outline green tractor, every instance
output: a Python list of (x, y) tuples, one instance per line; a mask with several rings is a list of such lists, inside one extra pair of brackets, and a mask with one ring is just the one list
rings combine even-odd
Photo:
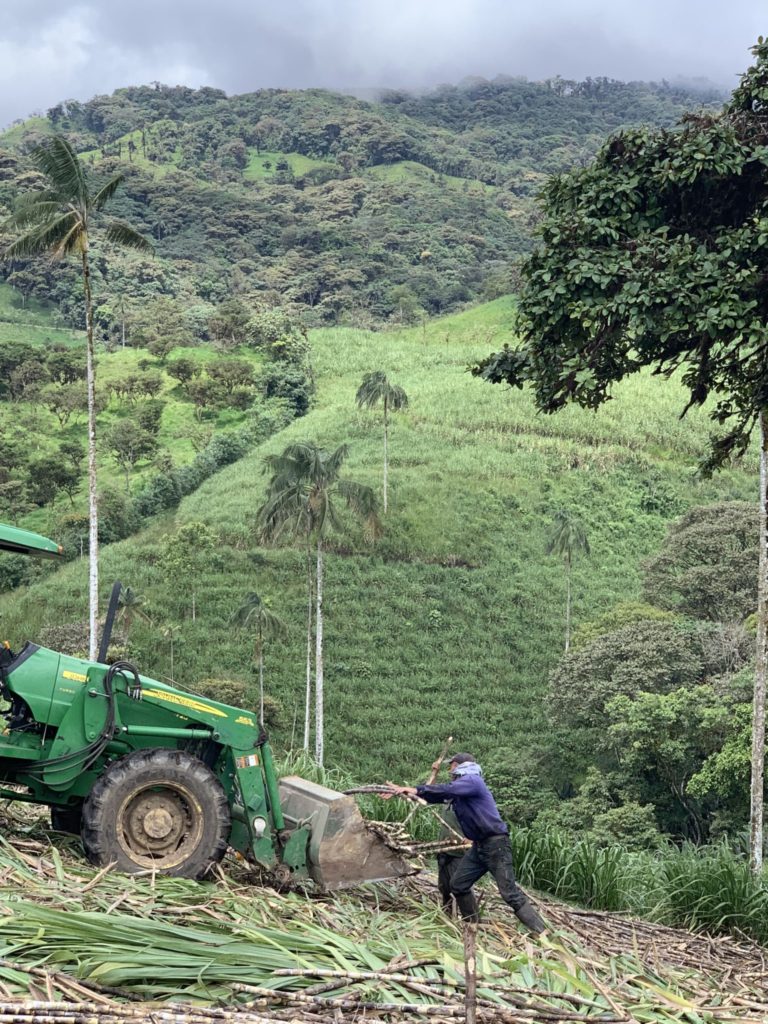
[[(5, 727), (0, 735), (0, 798), (49, 805), (54, 828), (80, 834), (87, 858), (96, 865), (113, 864), (123, 872), (153, 871), (183, 877), (202, 878), (230, 847), (283, 882), (309, 877), (326, 890), (410, 874), (410, 865), (368, 829), (352, 797), (294, 776), (278, 779), (267, 737), (254, 714), (140, 675), (129, 662), (104, 663), (119, 590), (115, 585), (96, 663), (65, 655), (28, 642), (15, 653), (7, 643), (0, 650), (0, 692), (5, 703)], [(0, 550), (58, 558), (60, 546), (40, 535), (0, 524)]]

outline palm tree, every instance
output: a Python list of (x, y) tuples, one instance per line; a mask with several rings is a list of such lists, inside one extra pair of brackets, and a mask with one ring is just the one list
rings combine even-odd
[(238, 608), (233, 617), (234, 622), (242, 628), (251, 628), (254, 632), (254, 656), (258, 666), (259, 682), (259, 724), (264, 728), (264, 663), (263, 654), (265, 641), (285, 635), (287, 627), (284, 621), (272, 611), (258, 593), (252, 592), (247, 595), (243, 604)]
[[(313, 520), (310, 512), (307, 494), (298, 486), (290, 493), (287, 481), (281, 502), (275, 503), (268, 497), (258, 514), (260, 540), (264, 543), (276, 542), (284, 533), (304, 539), (306, 553), (307, 589), (307, 627), (304, 736), (303, 749), (308, 752), (311, 728), (312, 664), (314, 579), (312, 569), (312, 536)], [(265, 470), (273, 472), (273, 482), (270, 486), (270, 492), (274, 487), (274, 481), (279, 472), (287, 479), (299, 474), (300, 467), (296, 460), (291, 459), (287, 448), (282, 456), (267, 456)]]
[(565, 652), (568, 652), (570, 644), (571, 614), (571, 576), (573, 563), (579, 553), (590, 555), (590, 548), (584, 527), (580, 520), (567, 510), (563, 509), (556, 513), (546, 550), (548, 555), (556, 555), (562, 558), (566, 572), (567, 588), (565, 633)]
[(131, 587), (123, 587), (120, 592), (119, 600), (120, 616), (125, 628), (126, 637), (128, 635), (134, 617), (137, 616), (147, 623), (151, 623), (151, 619), (143, 607), (144, 603), (144, 596)]
[(361, 384), (356, 393), (356, 402), (360, 408), (373, 408), (380, 400), (383, 405), (384, 450), (383, 471), (383, 510), (386, 515), (388, 504), (388, 414), (390, 410), (395, 411), (405, 409), (408, 405), (408, 397), (403, 388), (391, 384), (383, 371), (373, 371), (364, 376)]
[(285, 532), (302, 537), (307, 544), (313, 539), (316, 546), (315, 585), (315, 760), (322, 766), (324, 755), (324, 682), (323, 649), (324, 541), (330, 531), (343, 531), (343, 522), (339, 513), (338, 504), (340, 499), (363, 524), (366, 536), (375, 538), (380, 530), (376, 498), (371, 487), (339, 477), (349, 448), (343, 444), (331, 453), (309, 441), (288, 446), (281, 455), (268, 457), (266, 469), (273, 471), (266, 499), (258, 514), (262, 540), (275, 541)]
[(758, 575), (757, 628), (757, 651), (753, 692), (750, 801), (750, 833), (749, 848), (750, 868), (756, 876), (762, 875), (763, 865), (765, 742), (765, 724), (766, 678), (768, 674), (768, 458), (768, 419), (764, 407), (759, 416), (760, 442), (759, 562)]
[[(85, 306), (87, 345), (89, 538), (89, 659), (96, 661), (98, 634), (98, 528), (96, 462), (96, 418), (93, 308), (89, 256), (89, 243), (96, 216), (114, 195), (123, 180), (123, 175), (116, 175), (93, 194), (89, 188), (84, 167), (69, 142), (57, 134), (33, 151), (33, 161), (48, 181), (45, 188), (22, 195), (4, 228), (22, 232), (6, 249), (3, 255), (5, 259), (25, 258), (49, 252), (57, 259), (74, 254), (81, 259)], [(151, 252), (151, 244), (126, 223), (117, 221), (105, 228), (104, 237), (110, 243)]]

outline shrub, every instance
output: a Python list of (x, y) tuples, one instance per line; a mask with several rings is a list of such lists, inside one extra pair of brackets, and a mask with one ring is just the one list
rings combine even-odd
[(600, 846), (611, 845), (620, 845), (629, 850), (638, 850), (657, 849), (661, 841), (661, 837), (657, 827), (653, 806), (630, 801), (620, 806), (611, 808), (595, 816), (589, 836)]
[(179, 503), (183, 495), (178, 474), (173, 472), (154, 475), (143, 490), (137, 495), (132, 504), (132, 509), (138, 517), (145, 518), (175, 508)]
[(132, 503), (126, 503), (123, 495), (116, 490), (104, 489), (99, 493), (98, 504), (99, 509), (98, 534), (100, 543), (107, 544), (121, 540), (133, 533), (139, 528), (139, 517)]
[(314, 388), (310, 378), (304, 370), (291, 364), (283, 365), (275, 363), (266, 370), (262, 378), (263, 393), (266, 398), (275, 398), (284, 399), (291, 404), (297, 417), (302, 416), (308, 411), (311, 397)]

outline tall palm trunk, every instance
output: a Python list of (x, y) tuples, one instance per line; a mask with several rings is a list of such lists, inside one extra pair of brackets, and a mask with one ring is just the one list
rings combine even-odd
[(384, 452), (383, 475), (383, 511), (385, 515), (388, 507), (388, 405), (386, 396), (383, 401), (384, 421)]
[(315, 758), (318, 764), (322, 766), (324, 755), (324, 721), (323, 717), (324, 705), (323, 641), (323, 560), (322, 537), (319, 533), (317, 543), (316, 586), (316, 623), (315, 666)]
[(571, 572), (572, 567), (570, 558), (566, 558), (566, 565), (567, 592), (566, 607), (565, 638), (564, 650), (568, 654), (570, 643), (571, 609), (572, 599)]
[(764, 781), (766, 676), (768, 668), (768, 654), (766, 650), (768, 605), (768, 525), (766, 519), (768, 512), (768, 427), (764, 409), (760, 415), (760, 460), (759, 553), (756, 662), (753, 699), (750, 812), (750, 866), (753, 873), (758, 874), (762, 871), (763, 857)]
[(312, 629), (313, 607), (313, 585), (311, 551), (308, 541), (306, 552), (308, 597), (307, 620), (306, 674), (305, 705), (304, 736), (303, 749), (308, 752), (310, 740), (311, 718), (312, 664)]
[(98, 520), (97, 497), (95, 373), (92, 300), (87, 238), (82, 243), (82, 259), (85, 300), (87, 344), (87, 395), (88, 417), (88, 487), (89, 509), (89, 660), (96, 661), (98, 644)]

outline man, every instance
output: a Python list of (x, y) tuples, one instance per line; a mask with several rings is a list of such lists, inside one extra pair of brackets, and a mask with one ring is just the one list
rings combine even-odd
[(457, 753), (450, 758), (449, 771), (452, 780), (448, 784), (421, 785), (414, 787), (394, 787), (395, 793), (419, 796), (429, 803), (449, 803), (465, 836), (472, 842), (472, 846), (453, 871), (450, 883), (450, 889), (464, 918), (471, 921), (479, 921), (477, 906), (471, 887), (484, 875), (489, 872), (493, 875), (501, 896), (528, 929), (537, 934), (543, 933), (546, 927), (539, 914), (516, 883), (508, 827), (500, 816), (493, 796), (482, 778), (482, 772), (473, 755), (466, 753)]

